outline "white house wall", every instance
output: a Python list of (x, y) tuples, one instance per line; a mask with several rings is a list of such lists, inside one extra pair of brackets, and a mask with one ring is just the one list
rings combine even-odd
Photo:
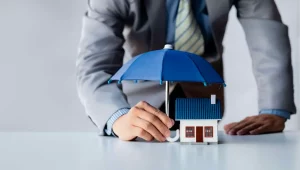
[[(217, 126), (218, 128), (218, 124), (217, 120), (181, 120), (180, 123), (180, 142), (196, 142), (196, 126), (203, 126), (203, 134), (205, 134), (204, 131), (204, 127), (207, 126), (213, 126), (213, 137), (211, 138), (207, 138), (203, 137), (203, 141), (206, 142), (217, 142), (218, 140), (218, 131)], [(194, 126), (195, 128), (195, 135), (194, 133), (195, 138), (186, 138), (185, 135), (185, 127), (188, 126)]]

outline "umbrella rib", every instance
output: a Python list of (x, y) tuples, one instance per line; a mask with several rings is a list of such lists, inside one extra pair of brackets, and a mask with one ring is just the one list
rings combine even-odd
[[(138, 62), (136, 61), (142, 58), (142, 56), (137, 56), (136, 58), (130, 65), (127, 69), (127, 70), (131, 70), (129, 69)], [(123, 80), (123, 76), (126, 74), (126, 70), (123, 75), (122, 73), (122, 77), (121, 75), (120, 80), (121, 82)]]
[[(206, 80), (205, 79), (203, 75), (202, 77), (202, 74), (200, 70), (197, 66), (195, 62), (189, 57), (188, 58), (191, 62), (192, 60), (192, 62), (197, 69), (199, 73), (199, 74), (203, 79), (205, 84), (206, 84)], [(190, 55), (188, 52), (187, 55)]]
[[(189, 57), (189, 58), (198, 69), (201, 74), (201, 75), (203, 78), (205, 81), (204, 83), (206, 84), (207, 83), (204, 77), (205, 76), (202, 76), (201, 70), (201, 69), (197, 67), (196, 62), (195, 64), (194, 60)], [(225, 82), (220, 82), (222, 83), (214, 83), (217, 84), (223, 84), (223, 86), (226, 86)], [(200, 56), (204, 61), (205, 59)]]

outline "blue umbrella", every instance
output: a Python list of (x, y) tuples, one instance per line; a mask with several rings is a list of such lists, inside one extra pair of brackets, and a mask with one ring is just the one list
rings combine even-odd
[(182, 51), (173, 50), (171, 45), (166, 45), (164, 49), (160, 50), (152, 51), (141, 54), (135, 57), (129, 61), (120, 68), (115, 75), (113, 75), (109, 81), (110, 82), (117, 79), (120, 84), (122, 80), (132, 80), (137, 82), (139, 80), (146, 80), (159, 81), (161, 85), (165, 80), (166, 84), (166, 114), (169, 115), (169, 83), (174, 81), (179, 82), (202, 82), (206, 86), (209, 84), (222, 84), (225, 86), (224, 80), (221, 77), (214, 69), (211, 64), (201, 57), (195, 54), (190, 53)]

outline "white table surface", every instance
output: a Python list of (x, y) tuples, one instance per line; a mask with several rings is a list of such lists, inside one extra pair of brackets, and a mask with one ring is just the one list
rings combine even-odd
[(283, 133), (254, 136), (229, 136), (219, 132), (221, 144), (215, 145), (183, 145), (179, 143), (149, 143), (141, 141), (135, 142), (126, 142), (110, 137), (100, 137), (93, 133), (46, 133), (0, 133), (0, 170), (178, 170), (182, 169), (187, 170), (214, 170), (218, 169), (227, 170), (300, 170), (300, 132), (287, 132)]

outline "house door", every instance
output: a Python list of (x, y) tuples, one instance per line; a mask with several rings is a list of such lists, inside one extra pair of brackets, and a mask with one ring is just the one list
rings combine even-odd
[(203, 142), (203, 126), (197, 126), (196, 129), (196, 142)]

